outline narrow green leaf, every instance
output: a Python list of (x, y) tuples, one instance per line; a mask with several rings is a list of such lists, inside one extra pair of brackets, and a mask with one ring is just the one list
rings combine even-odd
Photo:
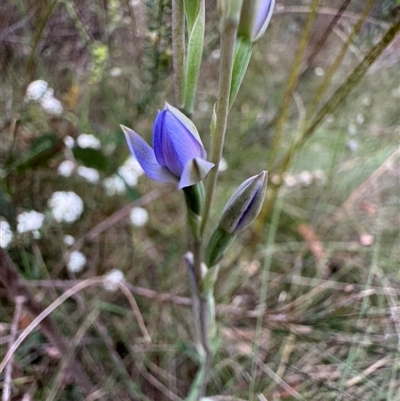
[(187, 54), (187, 60), (185, 74), (184, 108), (185, 113), (189, 115), (193, 113), (196, 90), (203, 49), (204, 40), (205, 16), (204, 3), (202, 3), (193, 27), (189, 35)]
[(236, 43), (233, 68), (232, 73), (232, 79), (231, 84), (229, 104), (229, 108), (231, 108), (234, 102), (241, 85), (249, 63), (252, 54), (252, 50), (253, 46), (250, 40), (244, 38), (238, 37)]
[(190, 34), (192, 30), (200, 9), (200, 6), (202, 1), (200, 0), (183, 0), (184, 2), (184, 6), (187, 24), (189, 34)]

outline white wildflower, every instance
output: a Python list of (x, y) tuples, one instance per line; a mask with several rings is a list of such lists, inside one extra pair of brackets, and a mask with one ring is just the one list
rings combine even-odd
[(13, 236), (9, 223), (6, 221), (2, 220), (1, 222), (0, 220), (0, 247), (2, 248), (6, 248), (12, 240)]
[(316, 67), (314, 71), (317, 76), (323, 76), (325, 73), (324, 69), (320, 67)]
[(118, 283), (122, 283), (125, 279), (124, 274), (121, 270), (117, 269), (114, 269), (106, 274), (104, 277), (105, 280), (103, 284), (103, 288), (108, 291), (115, 292), (118, 288)]
[(118, 194), (124, 193), (125, 189), (125, 185), (123, 180), (117, 175), (113, 175), (113, 176), (107, 178), (103, 180), (103, 186), (108, 196), (112, 196)]
[(370, 246), (373, 244), (374, 240), (374, 236), (368, 233), (361, 233), (359, 237), (359, 241), (362, 246)]
[(63, 139), (64, 143), (66, 147), (71, 148), (73, 147), (75, 143), (75, 139), (73, 137), (69, 136), (65, 136)]
[(356, 119), (356, 120), (359, 125), (361, 125), (365, 122), (365, 118), (363, 114), (362, 113), (358, 113)]
[(101, 148), (101, 144), (99, 140), (93, 135), (92, 134), (88, 134), (82, 133), (84, 134), (80, 134), (77, 138), (77, 143), (79, 147), (84, 148), (100, 149)]
[(295, 187), (293, 186), (297, 185), (297, 181), (294, 175), (290, 174), (285, 174), (284, 177), (284, 182), (286, 186), (291, 187)]
[(122, 72), (121, 68), (117, 67), (114, 67), (110, 69), (110, 76), (112, 77), (116, 77), (120, 76)]
[(75, 242), (75, 238), (73, 236), (69, 235), (64, 235), (63, 240), (64, 243), (68, 246), (72, 246)]
[(147, 222), (149, 217), (146, 209), (138, 207), (133, 207), (130, 213), (130, 220), (132, 224), (138, 227), (144, 226)]
[(60, 101), (53, 96), (53, 89), (49, 88), (46, 92), (40, 99), (40, 104), (43, 109), (48, 113), (56, 116), (61, 115), (63, 111), (63, 107)]
[(301, 184), (307, 186), (309, 186), (313, 181), (313, 175), (308, 171), (302, 171), (299, 175), (299, 179)]
[(355, 135), (357, 133), (357, 129), (355, 125), (356, 124), (351, 123), (350, 125), (349, 123), (348, 129), (348, 133), (351, 135)]
[(32, 82), (28, 85), (28, 86), (26, 90), (26, 98), (27, 100), (36, 101), (40, 100), (44, 95), (46, 92), (48, 88), (48, 83), (43, 80), (37, 80)]
[(228, 164), (224, 158), (221, 158), (218, 168), (218, 169), (219, 172), (223, 172), (227, 170), (228, 166)]
[(78, 273), (82, 271), (87, 261), (87, 260), (84, 254), (78, 251), (74, 251), (69, 254), (69, 257), (67, 263), (67, 268), (69, 272), (74, 273)]
[(77, 171), (78, 175), (79, 175), (89, 182), (94, 184), (98, 182), (100, 178), (100, 174), (99, 173), (96, 169), (90, 168), (83, 166), (79, 166), (77, 169)]
[(79, 218), (83, 211), (84, 207), (82, 199), (78, 195), (73, 192), (69, 191), (58, 191), (54, 192), (48, 202), (49, 207), (51, 208), (52, 214), (54, 218), (57, 222), (66, 222), (71, 223), (75, 221)]
[(17, 229), (18, 233), (32, 232), (35, 238), (40, 238), (40, 234), (38, 230), (42, 227), (44, 219), (44, 214), (32, 210), (28, 212), (23, 212), (17, 216)]
[(143, 170), (137, 161), (137, 160), (132, 157), (129, 157), (125, 162), (123, 165), (118, 168), (118, 172), (123, 179), (127, 184), (128, 185), (133, 187), (133, 186), (137, 185), (138, 177), (140, 177), (144, 172)]
[(358, 147), (358, 145), (357, 141), (353, 140), (349, 140), (347, 144), (347, 146), (351, 152), (353, 152), (357, 151)]
[(75, 167), (75, 163), (73, 161), (69, 160), (63, 160), (59, 165), (57, 169), (57, 172), (60, 176), (69, 177), (72, 173)]

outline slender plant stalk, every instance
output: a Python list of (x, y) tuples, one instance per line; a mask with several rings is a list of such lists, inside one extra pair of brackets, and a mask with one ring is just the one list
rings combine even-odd
[[(285, 95), (282, 103), (280, 112), (275, 124), (276, 128), (276, 132), (272, 144), (271, 158), (268, 162), (276, 172), (276, 160), (278, 156), (278, 151), (283, 133), (284, 128), (288, 115), (293, 93), (295, 91), (301, 71), (302, 60), (303, 60), (318, 8), (320, 0), (313, 0), (310, 6), (310, 10), (303, 32), (292, 66)], [(266, 217), (268, 216), (272, 205), (275, 203), (277, 191), (278, 191), (280, 184), (276, 185), (272, 183), (268, 187), (266, 199), (267, 200), (260, 212), (255, 225), (255, 232), (259, 233), (263, 230)]]
[(54, 0), (50, 5), (46, 11), (46, 13), (35, 36), (33, 46), (28, 60), (26, 64), (25, 71), (26, 75), (29, 76), (33, 66), (35, 53), (41, 37), (49, 19), (53, 11), (58, 2), (58, 0)]
[(201, 235), (203, 233), (208, 219), (211, 206), (213, 199), (218, 177), (218, 167), (221, 159), (225, 137), (229, 107), (230, 92), (236, 37), (238, 25), (238, 20), (230, 18), (223, 19), (221, 42), (221, 50), (220, 69), (218, 97), (216, 109), (216, 117), (215, 132), (211, 139), (211, 155), (210, 159), (215, 165), (208, 175), (206, 189), (206, 195), (202, 218), (202, 225), (200, 231)]
[(177, 107), (181, 108), (183, 103), (184, 83), (185, 49), (185, 17), (183, 0), (172, 0), (172, 49), (174, 92), (174, 96)]
[(333, 76), (340, 66), (347, 52), (348, 48), (353, 41), (354, 37), (358, 34), (376, 0), (369, 0), (366, 5), (363, 12), (345, 43), (343, 45), (338, 55), (335, 60), (331, 65), (329, 69), (325, 75), (323, 80), (316, 92), (312, 100), (311, 105), (307, 108), (306, 117), (306, 121), (309, 121), (317, 108), (322, 98), (330, 84)]
[[(263, 322), (267, 307), (266, 306), (268, 286), (269, 275), (273, 257), (272, 253), (266, 252), (262, 274), (258, 308), (259, 314), (257, 320), (254, 336), (253, 357), (251, 373), (251, 382), (249, 388), (249, 400), (254, 400), (257, 360), (259, 353), (260, 343), (260, 339), (263, 327)], [(275, 244), (276, 236), (280, 215), (282, 208), (283, 199), (281, 199), (274, 204), (274, 209), (266, 247), (266, 251), (272, 248)]]
[(344, 0), (337, 12), (332, 19), (330, 23), (318, 41), (314, 46), (312, 52), (306, 61), (302, 73), (299, 75), (302, 76), (306, 72), (313, 63), (316, 57), (323, 48), (332, 31), (342, 17), (345, 11), (351, 2), (351, 0)]
[[(302, 61), (304, 58), (305, 53), (309, 40), (319, 4), (321, 0), (313, 0), (310, 6), (310, 12), (308, 16), (298, 48), (293, 62), (292, 67), (288, 81), (287, 89), (284, 97), (279, 116), (276, 122), (276, 132), (273, 140), (270, 164), (271, 166), (275, 165), (285, 125), (288, 115), (289, 109), (292, 99), (293, 92), (295, 91), (301, 71)], [(262, 210), (260, 218), (263, 214)]]
[[(369, 52), (348, 77), (339, 87), (322, 107), (312, 121), (305, 129), (303, 133), (288, 151), (282, 160), (276, 171), (279, 176), (288, 169), (292, 160), (298, 153), (307, 139), (311, 137), (317, 128), (324, 120), (327, 116), (331, 114), (339, 107), (365, 74), (369, 68), (396, 36), (400, 30), (400, 20), (397, 20), (388, 30), (382, 38)], [(268, 216), (277, 198), (277, 194), (282, 183), (269, 185), (268, 201), (260, 214), (258, 221), (259, 225), (263, 224), (266, 215)]]

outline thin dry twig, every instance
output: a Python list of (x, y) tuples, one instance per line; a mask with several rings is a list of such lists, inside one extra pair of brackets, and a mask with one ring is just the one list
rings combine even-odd
[[(48, 315), (55, 309), (51, 309), (52, 305), (44, 310), (42, 306), (34, 297), (30, 291), (25, 281), (21, 278), (15, 266), (4, 250), (0, 247), (0, 282), (6, 290), (9, 299), (14, 299), (19, 296), (24, 297), (26, 301), (24, 307), (30, 315), (34, 318), (30, 325), (24, 330), (10, 348), (0, 365), (0, 372), (2, 372), (16, 350), (29, 333), (38, 325), (43, 333), (47, 338), (58, 350), (61, 354), (65, 354), (68, 350), (68, 344), (54, 323)], [(71, 362), (68, 370), (78, 387), (80, 387), (84, 393), (89, 394), (93, 386), (77, 358), (71, 358)]]
[(377, 361), (370, 366), (361, 373), (346, 382), (345, 387), (348, 388), (353, 386), (365, 379), (365, 377), (371, 374), (378, 369), (385, 365), (392, 359), (392, 355), (387, 355), (387, 356)]
[[(69, 298), (85, 288), (90, 286), (104, 283), (104, 277), (94, 277), (80, 282), (65, 292), (34, 318), (33, 320), (20, 335), (17, 340), (9, 350), (0, 365), (0, 374), (4, 369), (5, 365), (7, 364), (11, 357), (25, 339), (37, 326), (42, 324), (48, 318), (50, 314), (66, 301)], [(68, 352), (68, 346), (64, 343), (61, 347), (56, 345), (62, 355)], [(76, 368), (75, 366), (71, 372), (75, 372)], [(83, 370), (80, 374), (86, 375)], [(54, 331), (50, 334), (54, 337)], [(58, 331), (55, 326), (53, 330)]]
[(119, 289), (123, 292), (131, 306), (133, 312), (137, 320), (140, 329), (146, 342), (150, 343), (152, 340), (148, 331), (146, 327), (142, 316), (136, 301), (126, 284), (121, 282), (122, 283), (118, 283), (118, 285)]
[[(27, 299), (23, 296), (15, 296), (15, 306), (13, 318), (11, 325), (10, 335), (9, 342), (9, 348), (11, 348), (16, 338), (23, 305)], [(12, 376), (13, 356), (6, 367), (4, 377), (3, 388), (2, 401), (9, 401), (11, 398), (11, 388)]]

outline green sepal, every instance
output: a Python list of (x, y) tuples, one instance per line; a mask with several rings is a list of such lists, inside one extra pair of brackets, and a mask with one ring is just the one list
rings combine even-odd
[(205, 194), (204, 193), (204, 186), (202, 180), (194, 185), (188, 187), (184, 187), (183, 190), (185, 197), (186, 202), (188, 209), (192, 211), (194, 214), (201, 215), (202, 209), (203, 207)]
[(253, 45), (250, 40), (242, 36), (238, 36), (236, 41), (234, 59), (230, 92), (229, 107), (230, 109), (233, 104), (239, 90), (248, 66), (252, 53)]
[(187, 213), (188, 224), (191, 230), (192, 235), (196, 239), (200, 238), (201, 216), (202, 210), (204, 202), (204, 187), (203, 182), (198, 182), (197, 184), (187, 187), (183, 188), (188, 214)]
[(206, 250), (205, 259), (206, 264), (209, 268), (213, 266), (217, 263), (234, 240), (236, 236), (228, 233), (219, 227), (217, 227), (213, 233), (210, 239)]

